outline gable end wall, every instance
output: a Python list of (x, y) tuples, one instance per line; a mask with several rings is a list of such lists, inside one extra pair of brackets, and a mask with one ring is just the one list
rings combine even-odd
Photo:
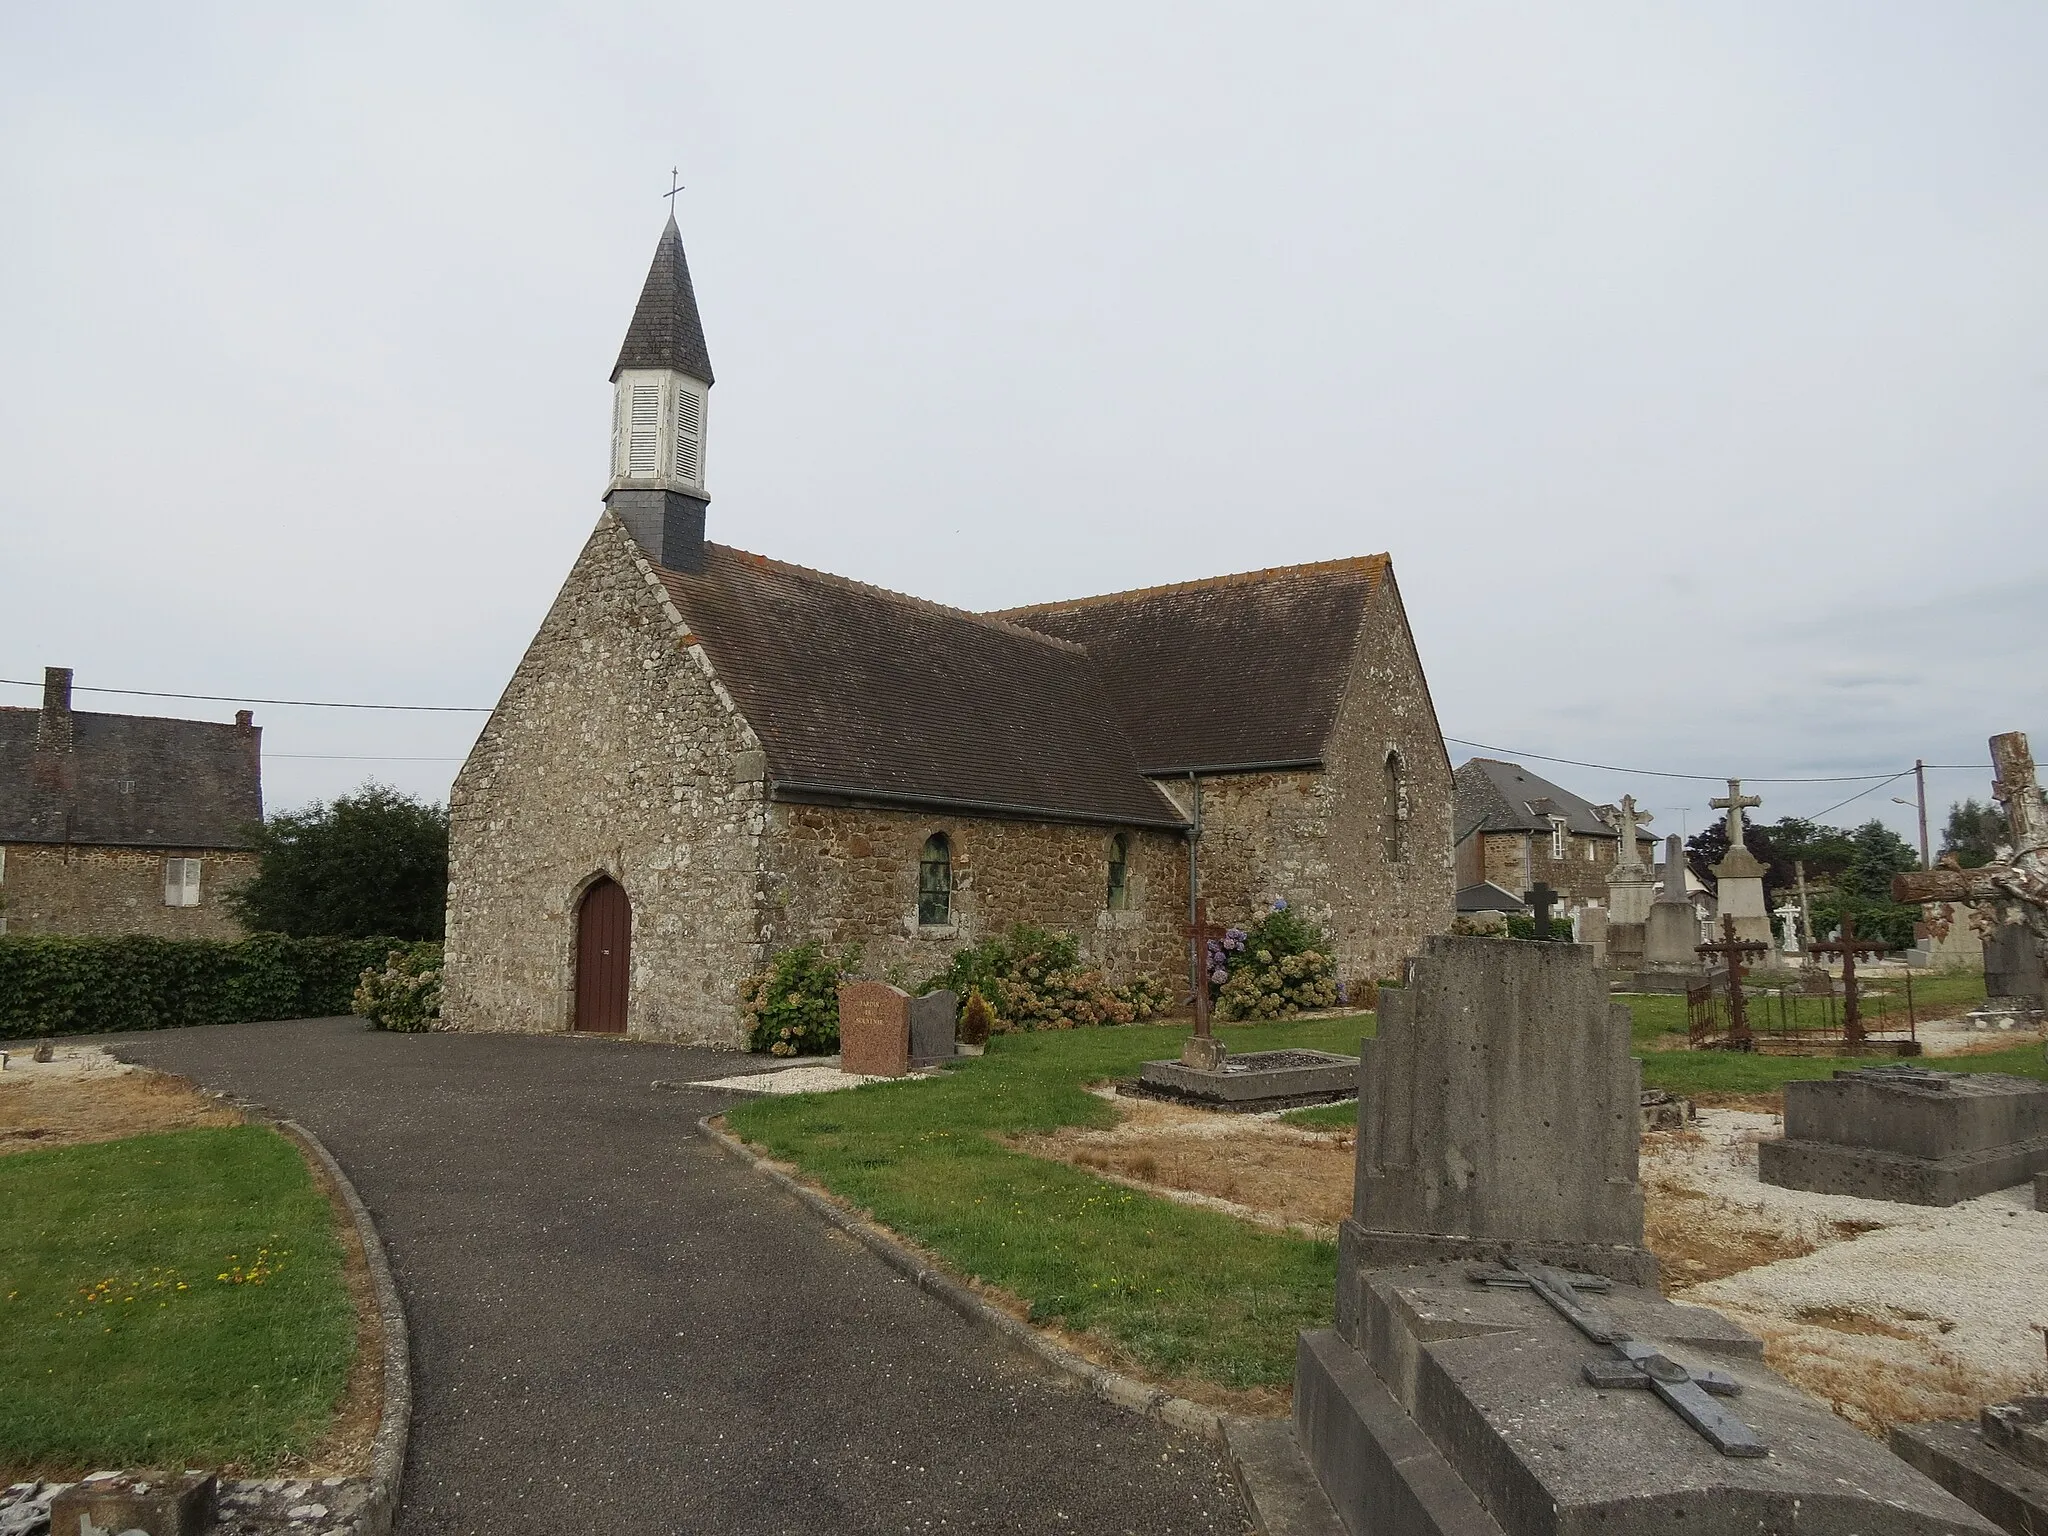
[(743, 1043), (737, 989), (761, 958), (754, 916), (767, 774), (758, 743), (624, 529), (607, 512), (587, 543), (455, 783), (450, 799), (451, 844), (444, 1021), (450, 1028), (548, 1032), (572, 1027), (577, 903), (593, 879), (605, 873), (623, 884), (633, 909), (627, 1033), (634, 1037), (726, 1045)]

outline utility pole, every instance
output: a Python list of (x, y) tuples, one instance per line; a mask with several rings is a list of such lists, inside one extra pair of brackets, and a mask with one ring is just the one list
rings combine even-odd
[(1924, 760), (1916, 759), (1915, 770), (1918, 810), (1918, 820), (1920, 851), (1923, 870), (1932, 868), (1930, 854)]

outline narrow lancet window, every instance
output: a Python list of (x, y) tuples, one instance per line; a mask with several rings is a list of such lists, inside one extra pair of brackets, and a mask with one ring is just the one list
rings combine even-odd
[(1389, 862), (1398, 863), (1405, 859), (1405, 788), (1403, 767), (1399, 753), (1390, 751), (1383, 763), (1383, 832), (1385, 856)]
[(1119, 833), (1112, 837), (1110, 844), (1107, 883), (1106, 905), (1109, 910), (1116, 911), (1127, 910), (1129, 903), (1128, 870), (1128, 843), (1126, 835)]
[(950, 843), (945, 833), (934, 833), (925, 842), (920, 859), (918, 889), (918, 921), (921, 926), (943, 926), (950, 922), (950, 899), (952, 888)]

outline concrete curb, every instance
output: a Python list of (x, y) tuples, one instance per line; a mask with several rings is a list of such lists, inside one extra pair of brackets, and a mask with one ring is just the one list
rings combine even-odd
[(395, 1518), (409, 1440), (412, 1400), (408, 1325), (384, 1249), (371, 1215), (346, 1173), (318, 1137), (298, 1122), (277, 1119), (274, 1123), (312, 1154), (339, 1191), (354, 1220), (376, 1298), (383, 1340), (382, 1406), (378, 1428), (372, 1442), (371, 1495), (356, 1518), (356, 1536), (390, 1536)]
[(790, 1176), (711, 1123), (713, 1115), (697, 1121), (699, 1131), (734, 1158), (761, 1173), (804, 1203), (829, 1223), (852, 1236), (917, 1286), (973, 1323), (1028, 1352), (1084, 1385), (1094, 1397), (1112, 1406), (1224, 1446), (1226, 1414), (1087, 1361), (985, 1300), (955, 1278), (934, 1268), (887, 1231)]

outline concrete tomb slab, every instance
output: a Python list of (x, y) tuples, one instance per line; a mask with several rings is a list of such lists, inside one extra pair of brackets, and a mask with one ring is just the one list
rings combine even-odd
[(906, 1075), (910, 1065), (910, 996), (902, 990), (882, 981), (861, 980), (842, 983), (838, 990), (841, 1054), (840, 1069), (847, 1073), (889, 1077)]
[(1220, 1109), (1256, 1112), (1338, 1101), (1356, 1095), (1359, 1082), (1359, 1059), (1322, 1050), (1294, 1049), (1226, 1054), (1219, 1069), (1210, 1072), (1179, 1061), (1145, 1062), (1134, 1088), (1139, 1095), (1174, 1099)]
[(957, 1053), (958, 994), (949, 989), (941, 989), (911, 999), (908, 1007), (909, 1037), (909, 1059), (912, 1065), (921, 1067), (952, 1059)]
[(2000, 1074), (1939, 1072), (1916, 1066), (1888, 1066), (1837, 1071), (1831, 1080), (1787, 1083), (1784, 1139), (1758, 1144), (1761, 1181), (1776, 1186), (1928, 1206), (1945, 1206), (2024, 1182), (2048, 1166), (2048, 1083)]
[(1990, 1536), (1993, 1524), (1766, 1368), (1759, 1340), (1713, 1311), (1671, 1303), (1655, 1290), (1656, 1263), (1644, 1247), (1637, 1155), (1642, 1100), (1626, 1010), (1616, 1008), (1582, 947), (1439, 936), (1410, 965), (1406, 987), (1382, 989), (1379, 1036), (1363, 1044), (1355, 1212), (1341, 1227), (1335, 1327), (1299, 1336), (1294, 1429), (1305, 1459), (1352, 1536), (1661, 1536), (1677, 1531), (1867, 1536)]
[(1889, 1441), (1895, 1453), (2014, 1536), (2038, 1536), (2048, 1529), (2048, 1397), (2034, 1395), (1983, 1408), (1977, 1422), (1926, 1423), (1894, 1427)]

